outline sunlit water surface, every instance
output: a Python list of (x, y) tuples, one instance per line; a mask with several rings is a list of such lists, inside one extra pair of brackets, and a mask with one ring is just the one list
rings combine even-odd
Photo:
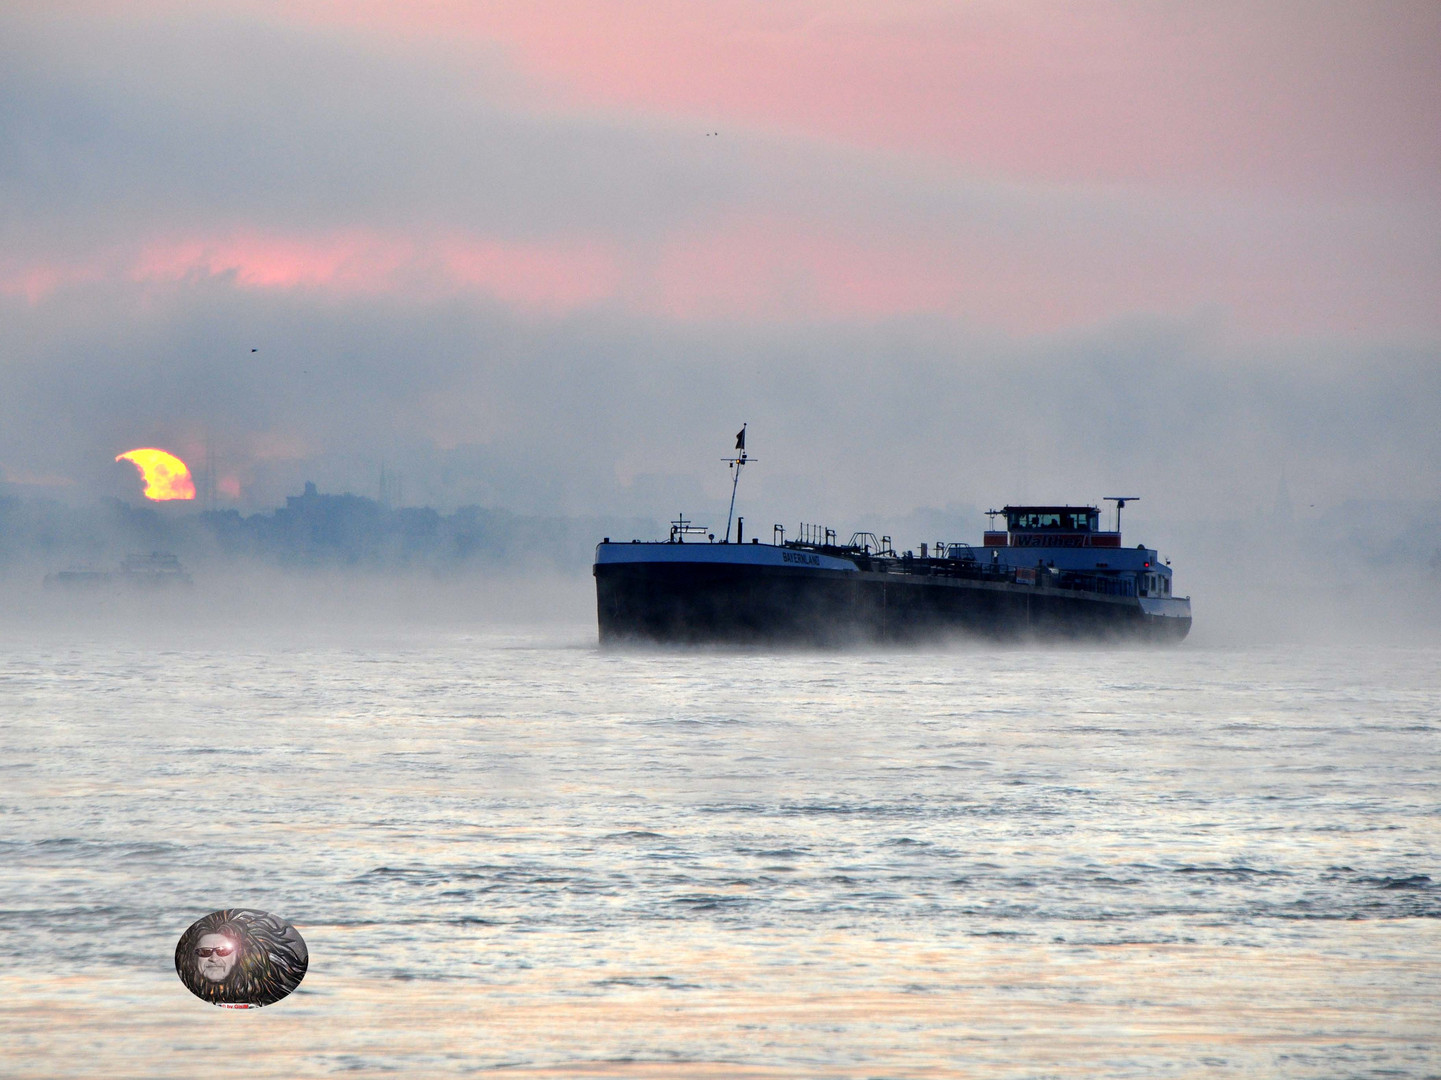
[[(1441, 651), (1421, 649), (954, 651), (899, 653), (599, 652), (590, 627), (504, 634), (453, 627), (345, 634), (312, 630), (159, 633), (6, 630), (0, 679), (0, 1074), (19, 1077), (399, 1075), (833, 1077), (1435, 1076), (1441, 1069)], [(292, 919), (310, 944), (311, 970), (295, 995), (258, 1013), (221, 1011), (189, 996), (171, 967), (175, 939), (198, 916), (225, 905), (265, 908)]]

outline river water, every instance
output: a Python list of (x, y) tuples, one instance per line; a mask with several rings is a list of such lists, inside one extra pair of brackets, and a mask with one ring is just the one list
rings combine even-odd
[[(122, 621), (109, 625), (6, 626), (0, 672), (0, 1074), (13, 1077), (295, 1077), (365, 1075), (556, 1077), (1423, 1077), (1441, 1074), (1441, 650), (1325, 647), (1009, 650), (837, 653), (599, 652), (591, 625), (424, 624), (177, 628)], [(198, 916), (227, 905), (263, 908), (292, 920), (310, 945), (310, 972), (293, 996), (255, 1013), (221, 1011), (190, 996), (171, 966), (175, 940)]]

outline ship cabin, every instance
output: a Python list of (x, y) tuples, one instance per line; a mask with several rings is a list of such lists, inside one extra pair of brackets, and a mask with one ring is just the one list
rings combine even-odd
[(1172, 572), (1154, 550), (1143, 545), (1131, 549), (1123, 548), (1120, 532), (1100, 529), (1100, 508), (1093, 506), (1008, 506), (988, 512), (993, 520), (1004, 515), (1006, 530), (990, 529), (984, 533), (983, 547), (991, 564), (1022, 568), (1037, 566), (1111, 580), (1128, 595), (1171, 597), (1172, 593)]
[(984, 535), (984, 546), (988, 548), (1023, 547), (1120, 548), (1122, 535), (1118, 532), (1102, 531), (1099, 527), (1100, 508), (1092, 506), (1007, 506), (1000, 511), (988, 512), (994, 516), (1005, 515), (1007, 531), (988, 530)]

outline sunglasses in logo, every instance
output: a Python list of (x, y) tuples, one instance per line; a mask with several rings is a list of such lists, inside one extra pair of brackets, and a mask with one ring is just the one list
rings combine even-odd
[(234, 950), (234, 946), (227, 945), (216, 947), (200, 947), (195, 950), (196, 955), (203, 958), (207, 958), (214, 954), (223, 957), (230, 955)]

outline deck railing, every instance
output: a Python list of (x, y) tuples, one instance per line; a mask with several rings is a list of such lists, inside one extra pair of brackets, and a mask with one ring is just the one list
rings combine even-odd
[(784, 547), (851, 559), (863, 570), (909, 576), (923, 576), (1031, 585), (1037, 587), (1112, 596), (1136, 596), (1136, 581), (1132, 575), (1106, 575), (1057, 570), (1047, 567), (1016, 567), (998, 560), (984, 560), (976, 557), (968, 545), (937, 545), (953, 557), (917, 557), (911, 552), (897, 556), (878, 553), (864, 544), (836, 544), (833, 530), (821, 530), (802, 526), (802, 537), (816, 536), (830, 542), (817, 542), (806, 539), (783, 541)]

